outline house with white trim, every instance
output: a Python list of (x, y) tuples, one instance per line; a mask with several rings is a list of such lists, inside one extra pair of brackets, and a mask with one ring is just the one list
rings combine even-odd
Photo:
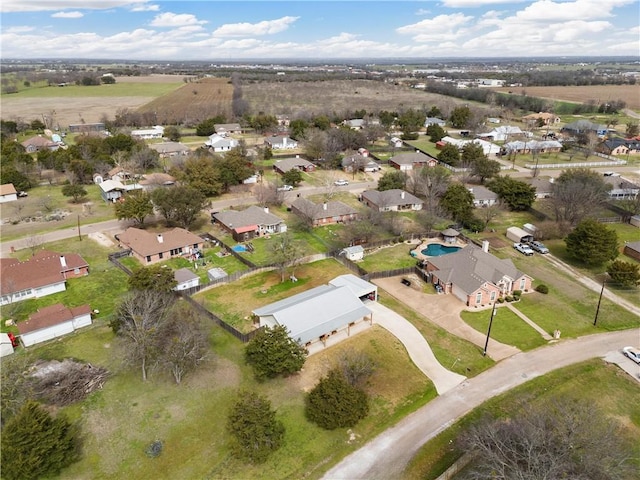
[(62, 304), (58, 303), (41, 309), (30, 316), (28, 320), (17, 323), (17, 327), (20, 334), (20, 340), (25, 347), (30, 346), (69, 334), (78, 329), (92, 324), (91, 307), (87, 304), (72, 308), (68, 308)]
[(163, 138), (164, 134), (164, 126), (157, 125), (147, 129), (137, 129), (131, 131), (131, 137), (141, 139), (156, 139)]
[(229, 151), (234, 148), (238, 146), (238, 141), (232, 138), (222, 136), (218, 134), (212, 134), (204, 144), (209, 149), (216, 153)]
[(7, 183), (9, 184), (4, 184), (0, 185), (0, 203), (4, 203), (17, 200), (17, 191), (12, 183)]

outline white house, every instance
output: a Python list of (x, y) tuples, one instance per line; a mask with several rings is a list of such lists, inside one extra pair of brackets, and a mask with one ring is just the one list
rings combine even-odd
[(341, 250), (340, 255), (344, 255), (348, 260), (355, 261), (362, 260), (364, 256), (364, 249), (360, 244), (355, 246), (347, 247)]
[(17, 200), (17, 191), (12, 183), (0, 185), (0, 203), (4, 203)]
[(283, 135), (277, 135), (275, 136), (271, 136), (266, 138), (264, 143), (269, 146), (273, 149), (295, 149), (298, 147), (298, 143), (287, 136)]
[(468, 140), (457, 139), (449, 136), (445, 136), (440, 140), (445, 143), (449, 143), (455, 145), (461, 150), (465, 145), (469, 143), (473, 143), (477, 144), (481, 146), (485, 155), (495, 155), (500, 153), (500, 146), (485, 140), (479, 139), (466, 139)]
[(212, 134), (205, 143), (205, 146), (209, 148), (215, 152), (225, 152), (230, 150), (238, 146), (238, 141), (232, 138), (228, 137), (224, 137), (218, 134)]
[(476, 135), (478, 136), (476, 137), (489, 139), (493, 141), (505, 141), (509, 139), (520, 138), (528, 136), (528, 132), (522, 131), (519, 127), (515, 126), (510, 126), (506, 125), (504, 126), (500, 126), (495, 128), (489, 132)]
[(91, 324), (91, 310), (88, 304), (73, 308), (68, 308), (61, 304), (56, 304), (43, 308), (34, 314), (26, 321), (16, 323), (20, 334), (20, 339), (25, 347), (46, 341), (71, 333), (77, 329)]
[(164, 134), (164, 127), (157, 125), (149, 129), (145, 129), (133, 130), (131, 132), (131, 136), (135, 138), (144, 139), (153, 139), (162, 138)]
[(195, 287), (199, 286), (200, 282), (199, 276), (194, 273), (190, 270), (186, 268), (182, 268), (174, 271), (174, 277), (177, 283), (173, 290), (177, 291), (184, 290)]
[(481, 185), (474, 185), (472, 186), (467, 186), (467, 189), (472, 193), (473, 197), (473, 203), (475, 207), (481, 207), (492, 206), (498, 203), (498, 195), (494, 192)]

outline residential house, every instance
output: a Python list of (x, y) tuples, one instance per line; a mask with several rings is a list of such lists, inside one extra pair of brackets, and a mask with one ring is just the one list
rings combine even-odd
[(217, 134), (223, 137), (226, 137), (233, 134), (242, 134), (242, 129), (239, 123), (230, 123), (228, 124), (215, 124), (214, 129)]
[(419, 151), (409, 152), (397, 154), (389, 159), (389, 165), (398, 170), (403, 171), (410, 171), (414, 169), (418, 170), (426, 166), (431, 167), (435, 167), (438, 163), (437, 159), (429, 155), (423, 153)]
[(9, 184), (4, 184), (0, 185), (0, 203), (4, 203), (17, 200), (17, 191), (12, 183), (7, 183)]
[(298, 143), (285, 135), (277, 135), (265, 138), (264, 144), (275, 150), (284, 149), (294, 149), (298, 148)]
[(475, 207), (483, 207), (492, 206), (498, 203), (498, 195), (494, 192), (481, 185), (474, 185), (472, 186), (467, 186), (467, 189), (472, 193), (473, 197), (473, 203)]
[(204, 241), (201, 237), (181, 228), (176, 228), (160, 233), (154, 233), (132, 227), (128, 227), (123, 233), (116, 235), (121, 247), (130, 249), (132, 255), (136, 258), (144, 265), (149, 265), (175, 257), (190, 256), (194, 255), (198, 251), (202, 251), (204, 245)]
[(90, 325), (92, 322), (90, 306), (87, 304), (72, 308), (69, 308), (59, 303), (41, 309), (30, 316), (28, 320), (17, 323), (17, 327), (20, 334), (20, 340), (25, 347), (57, 338), (71, 333), (80, 328)]
[(68, 129), (70, 133), (100, 133), (105, 132), (106, 128), (105, 124), (101, 122), (96, 123), (88, 123), (74, 124), (70, 124)]
[(131, 131), (131, 137), (141, 139), (156, 139), (163, 138), (164, 134), (164, 126), (157, 125), (147, 129), (137, 129)]
[(527, 124), (533, 123), (534, 124), (540, 121), (546, 126), (555, 125), (559, 124), (561, 120), (560, 118), (552, 113), (544, 112), (540, 112), (527, 115), (521, 118)]
[(361, 321), (368, 321), (371, 325), (374, 315), (364, 302), (375, 300), (377, 296), (377, 287), (351, 274), (346, 274), (335, 278), (326, 285), (322, 285), (257, 309), (251, 313), (258, 319), (260, 325), (272, 328), (280, 325), (286, 327), (289, 332), (290, 337), (302, 345), (308, 346), (319, 341), (325, 345), (329, 337), (343, 332), (349, 335), (351, 328)]
[(217, 153), (229, 151), (234, 148), (238, 146), (238, 141), (232, 138), (224, 137), (218, 134), (212, 134), (204, 144), (208, 148), (214, 152)]
[(517, 138), (522, 138), (528, 136), (528, 132), (523, 132), (520, 128), (516, 126), (511, 126), (505, 125), (496, 127), (489, 132), (476, 135), (476, 137), (492, 141), (504, 142), (510, 139)]
[(286, 232), (287, 227), (284, 221), (279, 217), (269, 212), (267, 207), (263, 208), (256, 206), (251, 206), (246, 209), (241, 211), (235, 210), (227, 210), (211, 214), (212, 222), (218, 224), (230, 233), (236, 241), (240, 242), (249, 240), (255, 237)]
[(176, 281), (176, 285), (172, 290), (178, 291), (185, 290), (199, 286), (200, 282), (199, 276), (187, 268), (182, 268), (174, 271), (174, 278)]
[(143, 186), (137, 182), (125, 185), (120, 180), (105, 180), (98, 184), (100, 188), (103, 200), (114, 203), (122, 198), (126, 192), (143, 189)]
[(427, 117), (425, 120), (424, 127), (428, 127), (432, 125), (437, 125), (441, 127), (445, 127), (446, 125), (446, 121), (436, 117)]
[(138, 182), (141, 187), (146, 191), (150, 191), (156, 188), (161, 187), (170, 187), (174, 185), (176, 181), (174, 177), (168, 174), (159, 172), (152, 173), (143, 175), (143, 178)]
[(618, 176), (604, 176), (604, 182), (611, 186), (611, 190), (609, 192), (609, 199), (616, 200), (635, 199), (640, 191), (640, 186), (625, 178)]
[(478, 86), (481, 87), (500, 87), (504, 86), (505, 82), (505, 80), (499, 79), (495, 79), (481, 78), (476, 80)]
[(73, 253), (62, 254), (46, 250), (40, 250), (29, 259), (25, 261), (21, 261), (11, 258), (0, 258), (0, 293), (1, 297), (0, 304), (3, 305), (32, 298), (38, 298), (60, 292), (65, 291), (66, 287), (66, 279), (85, 276), (89, 274), (89, 265), (80, 255)]
[(343, 121), (343, 125), (348, 127), (354, 130), (362, 130), (366, 125), (366, 123), (364, 119), (348, 119), (350, 120), (345, 120)]
[(403, 147), (403, 140), (398, 137), (397, 137), (394, 136), (389, 139), (389, 142), (393, 148), (399, 148)]
[(505, 143), (502, 148), (502, 153), (507, 154), (511, 153), (524, 154), (533, 152), (542, 153), (549, 153), (560, 152), (562, 149), (562, 143), (555, 140), (545, 140), (541, 141), (535, 140), (527, 140), (523, 141), (519, 140)]
[(14, 353), (14, 345), (12, 339), (9, 334), (4, 332), (0, 332), (0, 357), (8, 356)]
[(553, 178), (536, 176), (537, 177), (529, 177), (518, 179), (524, 182), (535, 188), (535, 193), (536, 199), (549, 198), (552, 196), (553, 190)]
[(343, 158), (341, 162), (342, 168), (344, 172), (350, 173), (354, 173), (358, 171), (371, 172), (379, 171), (381, 168), (379, 164), (366, 156), (359, 154), (348, 155)]
[(500, 151), (500, 146), (491, 142), (481, 139), (457, 139), (449, 136), (445, 136), (438, 143), (438, 147), (441, 148), (446, 144), (452, 144), (456, 146), (460, 149), (463, 149), (465, 145), (469, 143), (473, 143), (477, 144), (481, 146), (485, 155), (497, 155)]
[(417, 211), (422, 209), (423, 205), (423, 201), (417, 197), (400, 189), (392, 189), (384, 191), (370, 190), (364, 191), (361, 195), (362, 202), (367, 206), (379, 212), (394, 211)]
[(562, 127), (561, 131), (568, 135), (573, 136), (577, 136), (577, 135), (593, 133), (600, 137), (606, 135), (608, 130), (606, 125), (602, 124), (596, 124), (588, 120), (583, 119), (568, 124)]
[(432, 283), (440, 287), (444, 293), (451, 294), (469, 306), (479, 306), (491, 304), (502, 296), (510, 295), (516, 290), (526, 292), (531, 290), (532, 278), (517, 269), (510, 259), (499, 259), (486, 251), (474, 245), (469, 245), (459, 251), (441, 256), (427, 258), (424, 262), (425, 270), (429, 273)]
[(291, 206), (292, 212), (309, 222), (314, 226), (321, 226), (339, 223), (346, 223), (357, 220), (359, 215), (357, 210), (339, 201), (329, 201), (321, 204), (317, 204), (305, 198), (300, 197), (295, 199)]
[(623, 254), (632, 258), (640, 262), (640, 241), (635, 242), (630, 242), (626, 243), (623, 249)]
[(370, 153), (369, 150), (363, 147), (362, 147), (357, 150), (357, 152), (358, 154), (364, 157), (369, 157)]
[(640, 154), (640, 140), (636, 139), (611, 138), (605, 140), (596, 146), (596, 151), (609, 155), (619, 156), (626, 155), (636, 155)]
[(188, 155), (191, 151), (189, 147), (184, 144), (180, 142), (174, 142), (170, 141), (166, 142), (157, 143), (149, 145), (149, 148), (158, 152), (160, 157), (161, 158), (180, 157), (184, 157)]
[(56, 151), (60, 146), (60, 144), (49, 139), (41, 135), (37, 135), (26, 140), (21, 143), (27, 153), (35, 153), (41, 150), (45, 150)]
[(302, 158), (298, 155), (294, 156), (296, 157), (287, 158), (276, 161), (273, 166), (274, 170), (278, 173), (283, 174), (289, 171), (289, 170), (296, 169), (302, 172), (311, 172), (315, 170), (315, 166), (313, 163)]
[(277, 114), (276, 117), (277, 122), (280, 127), (288, 128), (290, 125), (290, 119), (287, 115), (281, 114)]

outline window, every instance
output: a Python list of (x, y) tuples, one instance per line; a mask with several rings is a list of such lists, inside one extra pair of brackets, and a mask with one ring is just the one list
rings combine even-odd
[(483, 293), (479, 292), (476, 295), (476, 304), (480, 304), (482, 301), (482, 294)]
[(490, 295), (490, 301), (495, 301), (496, 297), (496, 292), (494, 291), (492, 291)]
[(79, 275), (80, 273), (80, 269), (78, 268), (74, 268), (74, 273), (75, 275)]
[(149, 256), (146, 256), (146, 259), (147, 263), (151, 262), (151, 256), (147, 255)]
[(520, 290), (524, 290), (525, 289), (526, 281), (524, 277), (522, 279), (521, 277), (520, 284)]
[(159, 255), (159, 259), (163, 259), (163, 252), (160, 252)]

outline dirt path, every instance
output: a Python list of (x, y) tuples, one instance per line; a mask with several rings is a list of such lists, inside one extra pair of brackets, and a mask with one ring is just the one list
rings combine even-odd
[[(483, 348), (487, 337), (471, 327), (460, 318), (460, 314), (465, 307), (459, 300), (452, 295), (428, 295), (402, 285), (400, 276), (383, 279), (377, 279), (372, 281), (390, 294), (431, 321), (449, 332)], [(498, 361), (511, 356), (520, 352), (518, 348), (490, 339), (487, 352), (492, 359)]]
[(321, 478), (328, 480), (387, 479), (402, 478), (402, 473), (408, 463), (423, 445), (463, 416), (489, 399), (494, 397), (528, 381), (557, 369), (594, 358), (605, 357), (627, 345), (636, 343), (640, 335), (640, 329), (599, 334), (568, 340), (527, 352), (523, 352), (511, 357), (438, 397), (381, 434), (344, 459)]

